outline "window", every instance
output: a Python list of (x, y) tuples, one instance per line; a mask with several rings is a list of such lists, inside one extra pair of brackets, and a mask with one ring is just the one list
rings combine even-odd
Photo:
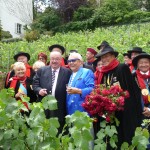
[(15, 29), (15, 30), (17, 34), (21, 34), (21, 30), (22, 26), (21, 24), (17, 23)]

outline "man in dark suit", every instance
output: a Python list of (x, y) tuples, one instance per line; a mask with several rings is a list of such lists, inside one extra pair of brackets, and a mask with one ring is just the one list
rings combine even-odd
[(45, 111), (46, 117), (47, 118), (54, 117), (58, 117), (60, 124), (59, 132), (61, 132), (65, 122), (66, 110), (66, 83), (67, 85), (71, 74), (71, 72), (69, 69), (61, 67), (61, 65), (62, 55), (58, 52), (55, 51), (50, 53), (50, 66), (46, 66), (39, 69), (33, 79), (33, 89), (35, 92), (39, 97), (38, 101), (41, 101), (42, 98), (48, 94), (54, 95), (57, 101), (58, 109), (54, 111), (47, 110)]

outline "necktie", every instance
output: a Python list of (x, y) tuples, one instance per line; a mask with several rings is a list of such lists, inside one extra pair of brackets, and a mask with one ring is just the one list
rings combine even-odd
[(56, 70), (53, 70), (52, 73), (52, 88), (55, 80), (55, 74)]

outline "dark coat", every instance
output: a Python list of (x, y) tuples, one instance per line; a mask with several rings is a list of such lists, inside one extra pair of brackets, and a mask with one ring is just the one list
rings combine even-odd
[[(67, 85), (71, 74), (71, 72), (70, 70), (66, 68), (60, 67), (57, 83), (55, 91), (55, 97), (57, 101), (58, 109), (54, 111), (49, 111), (46, 113), (46, 117), (48, 118), (53, 117), (58, 117), (59, 121), (64, 122), (66, 114), (66, 83)], [(42, 88), (46, 88), (48, 93), (50, 94), (52, 90), (52, 84), (51, 80), (52, 76), (52, 70), (50, 66), (47, 66), (40, 68), (37, 72), (33, 79), (33, 89), (38, 96), (39, 92)], [(41, 101), (43, 97), (39, 95), (39, 101)]]
[(116, 113), (116, 116), (120, 122), (120, 124), (118, 128), (117, 127), (118, 133), (118, 148), (124, 142), (126, 142), (131, 143), (132, 139), (132, 138), (134, 135), (136, 127), (140, 126), (142, 118), (142, 108), (140, 95), (141, 95), (138, 89), (138, 87), (136, 83), (131, 74), (128, 66), (124, 64), (119, 64), (116, 68), (112, 70), (107, 73), (105, 73), (102, 79), (102, 83), (107, 84), (106, 82), (109, 74), (109, 77), (111, 85), (112, 85), (115, 83), (119, 82), (120, 85), (123, 90), (128, 90), (130, 96), (129, 98), (125, 100), (124, 111), (120, 111)]

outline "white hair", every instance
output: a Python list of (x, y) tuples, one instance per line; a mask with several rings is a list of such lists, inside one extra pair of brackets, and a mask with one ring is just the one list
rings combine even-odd
[(56, 51), (52, 51), (50, 54), (50, 59), (52, 55), (53, 56), (56, 55), (62, 58), (62, 56), (60, 52)]
[(15, 62), (13, 68), (15, 71), (19, 68), (23, 68), (26, 69), (25, 64), (22, 62)]
[(83, 61), (83, 60), (82, 56), (78, 53), (70, 53), (68, 60), (70, 57), (74, 57), (82, 61)]
[(45, 63), (41, 61), (36, 61), (33, 65), (33, 70), (37, 68), (39, 69), (40, 68), (46, 65), (45, 64)]

